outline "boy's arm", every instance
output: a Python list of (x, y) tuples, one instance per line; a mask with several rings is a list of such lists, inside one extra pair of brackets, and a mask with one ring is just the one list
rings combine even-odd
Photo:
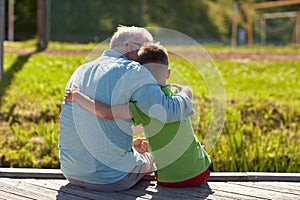
[(133, 135), (138, 135), (144, 132), (143, 126), (140, 124), (139, 125), (131, 127), (132, 131), (133, 131)]
[(75, 102), (77, 103), (90, 112), (102, 118), (107, 120), (118, 119), (128, 119), (132, 118), (132, 114), (127, 104), (112, 106), (112, 107), (105, 104), (101, 102), (93, 100), (79, 91), (78, 87), (74, 87), (76, 88), (72, 90), (71, 89), (66, 92), (64, 99), (64, 101), (69, 102)]

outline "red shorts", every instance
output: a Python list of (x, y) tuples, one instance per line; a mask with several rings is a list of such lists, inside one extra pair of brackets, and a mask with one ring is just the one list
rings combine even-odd
[(198, 186), (206, 182), (210, 175), (210, 172), (209, 167), (208, 169), (199, 175), (195, 177), (184, 181), (178, 182), (161, 182), (157, 181), (158, 185), (175, 188), (182, 187), (193, 187)]

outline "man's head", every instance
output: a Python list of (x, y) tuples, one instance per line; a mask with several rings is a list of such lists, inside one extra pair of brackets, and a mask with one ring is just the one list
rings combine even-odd
[(168, 54), (166, 49), (161, 45), (157, 43), (152, 42), (148, 42), (143, 45), (138, 52), (138, 61), (143, 65), (149, 69), (149, 70), (153, 75), (157, 81), (159, 85), (164, 86), (166, 85), (166, 80), (169, 78), (170, 74), (170, 70), (168, 67)]
[(131, 26), (132, 27), (123, 26), (119, 26), (114, 34), (111, 39), (110, 44), (110, 48), (114, 50), (118, 51), (126, 56), (128, 59), (137, 61), (137, 52), (144, 43), (147, 42), (153, 41), (153, 38), (151, 34), (144, 28)]

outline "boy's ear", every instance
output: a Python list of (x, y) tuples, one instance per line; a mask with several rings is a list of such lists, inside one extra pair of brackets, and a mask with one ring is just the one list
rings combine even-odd
[(166, 79), (169, 79), (171, 73), (171, 69), (168, 69)]

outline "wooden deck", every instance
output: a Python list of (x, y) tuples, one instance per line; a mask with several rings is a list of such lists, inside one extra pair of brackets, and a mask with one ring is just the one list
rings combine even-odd
[(65, 199), (77, 200), (90, 199), (113, 200), (117, 199), (121, 200), (144, 199), (160, 199), (164, 200), (175, 199), (184, 199), (188, 200), (193, 199), (266, 199), (300, 199), (300, 173), (289, 173), (212, 173), (208, 182), (199, 187), (189, 188), (180, 188), (176, 189), (163, 187), (157, 185), (152, 176), (147, 177), (130, 190), (119, 192), (109, 193), (93, 191), (69, 184), (64, 178), (60, 170), (52, 169), (14, 169), (0, 168), (0, 199), (56, 199), (60, 200)]

